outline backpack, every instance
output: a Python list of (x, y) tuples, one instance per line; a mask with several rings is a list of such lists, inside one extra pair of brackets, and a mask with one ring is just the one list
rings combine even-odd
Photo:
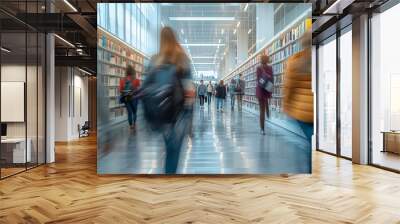
[(263, 66), (262, 72), (259, 78), (258, 82), (258, 86), (259, 86), (266, 91), (270, 93), (272, 93), (273, 89), (273, 85), (272, 74), (268, 74), (264, 67)]
[(143, 85), (142, 91), (142, 103), (144, 111), (144, 117), (153, 129), (160, 128), (163, 124), (174, 123), (182, 110), (184, 105), (184, 92), (183, 87), (177, 75), (176, 66), (167, 64), (151, 69)]
[(134, 89), (133, 83), (128, 79), (126, 78), (124, 81), (124, 85), (123, 89), (124, 93), (123, 92), (119, 98), (120, 105), (121, 104), (131, 101), (133, 98), (133, 91), (130, 91)]
[(240, 93), (244, 92), (243, 91), (241, 84), (241, 80), (239, 79), (236, 83), (235, 92)]

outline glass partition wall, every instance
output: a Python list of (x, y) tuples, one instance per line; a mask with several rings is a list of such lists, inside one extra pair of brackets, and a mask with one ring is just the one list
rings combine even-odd
[(373, 15), (371, 19), (371, 66), (370, 89), (370, 138), (371, 142), (370, 155), (370, 162), (374, 165), (400, 172), (400, 101), (398, 97), (400, 94), (400, 66), (398, 54), (400, 51), (400, 43), (398, 39), (399, 33), (399, 29), (393, 29), (393, 27), (397, 27), (400, 20), (400, 3), (381, 13)]
[(317, 100), (317, 149), (324, 152), (346, 158), (351, 160), (352, 154), (352, 49), (352, 29), (350, 25), (318, 44), (317, 53), (317, 83), (318, 87)]
[[(1, 133), (0, 156), (0, 178), (2, 179), (15, 174), (45, 163), (45, 54), (45, 35), (22, 23), (15, 22), (12, 27), (8, 26), (4, 23), (0, 23), (0, 45), (1, 49), (0, 64), (0, 83), (1, 101), (0, 109)], [(12, 21), (12, 18), (0, 13), (2, 19), (6, 18)], [(23, 7), (23, 3), (19, 3), (19, 7)]]

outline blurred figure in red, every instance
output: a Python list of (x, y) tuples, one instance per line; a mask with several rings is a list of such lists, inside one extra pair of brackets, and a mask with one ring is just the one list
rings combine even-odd
[(261, 58), (261, 65), (258, 66), (256, 70), (257, 81), (256, 94), (257, 99), (258, 97), (259, 105), (259, 118), (261, 133), (263, 135), (265, 135), (265, 114), (267, 114), (268, 119), (269, 117), (269, 100), (271, 96), (272, 89), (268, 89), (272, 87), (267, 85), (272, 83), (273, 75), (272, 67), (268, 65), (268, 61), (269, 59), (267, 55), (262, 55)]
[(120, 95), (120, 102), (125, 104), (128, 114), (128, 121), (131, 129), (135, 129), (137, 114), (138, 99), (134, 98), (134, 93), (139, 89), (140, 85), (140, 80), (136, 78), (136, 72), (134, 68), (130, 65), (128, 65), (126, 71), (126, 77), (122, 78), (120, 81), (119, 87)]
[(190, 61), (183, 49), (177, 40), (174, 31), (169, 27), (165, 27), (161, 30), (160, 43), (160, 49), (158, 54), (153, 56), (148, 69), (145, 73), (147, 77), (143, 83), (142, 96), (144, 111), (144, 116), (153, 129), (162, 131), (166, 147), (165, 170), (165, 174), (175, 174), (177, 170), (181, 146), (185, 136), (191, 133), (191, 126), (194, 100), (195, 98), (195, 88), (192, 82)]

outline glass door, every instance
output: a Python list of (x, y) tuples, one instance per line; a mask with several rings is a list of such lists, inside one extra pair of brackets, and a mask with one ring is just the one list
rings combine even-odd
[(352, 34), (351, 25), (341, 31), (341, 35), (339, 39), (340, 51), (339, 49), (340, 55), (340, 155), (344, 157), (351, 158), (352, 156)]
[(337, 87), (337, 77), (336, 60), (337, 62), (336, 53), (337, 52), (336, 45), (336, 34), (319, 45), (317, 55), (318, 71), (317, 69), (318, 91), (317, 99), (318, 103), (317, 108), (318, 113), (317, 114), (317, 149), (323, 151), (334, 154), (336, 154), (337, 148), (337, 125), (336, 121), (337, 119), (336, 115)]

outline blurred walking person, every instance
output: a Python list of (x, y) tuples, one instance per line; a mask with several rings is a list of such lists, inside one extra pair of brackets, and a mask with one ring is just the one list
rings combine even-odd
[(221, 80), (216, 88), (216, 95), (215, 93), (217, 104), (217, 111), (223, 112), (224, 101), (226, 97), (226, 87), (223, 80)]
[(236, 83), (236, 92), (238, 105), (238, 109), (241, 110), (242, 108), (242, 103), (245, 87), (245, 81), (244, 81), (241, 73), (240, 72), (239, 77)]
[(121, 79), (119, 84), (120, 98), (120, 102), (125, 104), (126, 108), (127, 108), (128, 118), (128, 122), (131, 129), (135, 129), (137, 114), (138, 100), (134, 96), (135, 91), (139, 90), (140, 84), (140, 80), (136, 78), (136, 72), (134, 68), (130, 65), (128, 65), (126, 71), (126, 77), (125, 77)]
[(204, 84), (203, 79), (202, 81), (201, 79), (200, 84), (198, 87), (197, 92), (200, 102), (200, 108), (203, 108), (204, 106), (205, 97), (206, 97), (207, 88)]
[(236, 81), (233, 79), (232, 78), (228, 87), (228, 92), (229, 90), (231, 105), (231, 110), (234, 110), (235, 103), (236, 91), (235, 92), (236, 86)]
[(212, 101), (211, 98), (212, 98), (214, 89), (212, 84), (210, 80), (209, 83), (207, 85), (207, 95), (208, 101), (207, 101), (209, 106), (210, 106)]
[(273, 85), (273, 72), (272, 67), (268, 65), (268, 61), (269, 59), (267, 55), (262, 55), (261, 58), (261, 65), (258, 66), (256, 70), (257, 87), (256, 88), (256, 97), (258, 98), (259, 104), (259, 122), (262, 136), (263, 135), (265, 135), (265, 115), (267, 115), (268, 119), (270, 115), (269, 112), (269, 99), (271, 98)]
[(162, 132), (166, 148), (165, 165), (165, 174), (175, 174), (177, 170), (180, 154), (181, 146), (186, 135), (190, 134), (191, 122), (195, 93), (195, 88), (191, 79), (191, 73), (189, 59), (180, 45), (177, 40), (174, 31), (169, 27), (165, 27), (161, 30), (160, 39), (160, 49), (158, 54), (152, 57), (148, 71), (145, 72), (147, 77), (143, 85), (142, 96), (144, 111), (144, 115), (153, 130), (161, 131)]

